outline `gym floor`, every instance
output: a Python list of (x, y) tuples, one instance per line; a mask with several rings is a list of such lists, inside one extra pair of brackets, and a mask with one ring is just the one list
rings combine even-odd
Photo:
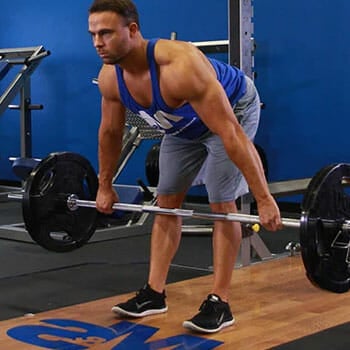
[[(37, 314), (48, 311), (99, 300), (106, 298), (112, 298), (111, 306), (117, 296), (138, 290), (146, 280), (148, 271), (149, 249), (149, 243), (152, 220), (151, 216), (142, 227), (129, 228), (118, 226), (112, 227), (106, 235), (97, 230), (90, 243), (79, 249), (68, 253), (56, 253), (47, 251), (32, 242), (30, 238), (22, 230), (9, 232), (9, 225), (22, 223), (21, 206), (20, 202), (0, 202), (0, 291), (0, 321), (15, 319), (26, 315)], [(204, 233), (184, 233), (179, 250), (171, 266), (168, 283), (184, 281), (211, 274), (211, 235)], [(298, 232), (292, 229), (285, 229), (277, 233), (271, 233), (261, 230), (260, 235), (271, 252), (277, 256), (286, 256), (285, 246), (291, 241), (298, 242)], [(283, 216), (292, 216), (297, 214), (283, 212)], [(252, 262), (260, 262), (259, 258), (252, 256)], [(295, 349), (286, 345), (280, 349)], [(106, 308), (105, 313), (109, 314), (110, 310)], [(241, 262), (237, 261), (237, 268)], [(335, 338), (340, 335), (335, 333)]]
[[(139, 289), (147, 279), (149, 254), (149, 243), (152, 221), (151, 215), (144, 225), (129, 228), (121, 226), (116, 226), (109, 230), (108, 235), (97, 230), (90, 243), (75, 251), (66, 253), (57, 253), (48, 251), (33, 243), (28, 234), (22, 230), (12, 230), (10, 225), (22, 223), (21, 202), (0, 202), (0, 286), (1, 290), (0, 299), (0, 320), (21, 316), (27, 313), (36, 313), (65, 306), (115, 295)], [(182, 239), (180, 247), (171, 267), (168, 280), (169, 283), (206, 275), (211, 273), (211, 234), (193, 233), (184, 233)], [(271, 252), (277, 254), (285, 253), (285, 247), (289, 241), (298, 241), (297, 232), (291, 230), (274, 234), (262, 230), (260, 234)], [(184, 223), (190, 224), (191, 220), (185, 219)], [(197, 254), (193, 254), (193, 246), (196, 250)]]

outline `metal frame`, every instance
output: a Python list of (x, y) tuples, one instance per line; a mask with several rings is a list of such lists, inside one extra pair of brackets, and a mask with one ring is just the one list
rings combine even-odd
[(229, 63), (238, 67), (244, 71), (246, 75), (253, 79), (254, 77), (254, 40), (253, 35), (254, 31), (253, 18), (253, 0), (228, 0), (228, 12), (229, 16), (228, 20), (229, 26)]
[[(27, 158), (32, 157), (32, 143), (31, 114), (31, 110), (43, 109), (43, 105), (32, 105), (30, 96), (31, 92), (31, 84), (30, 77), (38, 66), (43, 58), (49, 55), (49, 51), (45, 50), (43, 46), (36, 46), (34, 47), (15, 48), (5, 49), (0, 49), (0, 62), (2, 61), (12, 66), (22, 66), (17, 74), (0, 98), (0, 117), (7, 108), (20, 110), (20, 136), (21, 142), (20, 153), (21, 157)], [(18, 93), (20, 93), (20, 105), (9, 105)]]

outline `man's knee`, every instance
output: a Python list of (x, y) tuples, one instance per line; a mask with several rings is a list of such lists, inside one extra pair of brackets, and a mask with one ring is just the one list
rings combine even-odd
[(181, 206), (185, 196), (185, 191), (184, 193), (168, 194), (158, 194), (157, 197), (157, 203), (159, 207), (168, 208), (178, 208)]
[(226, 202), (222, 202), (212, 203), (210, 205), (212, 212), (217, 213), (235, 213), (238, 211), (237, 208), (235, 201), (230, 201)]

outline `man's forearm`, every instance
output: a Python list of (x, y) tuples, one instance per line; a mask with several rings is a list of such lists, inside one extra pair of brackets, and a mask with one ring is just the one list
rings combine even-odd
[(99, 129), (99, 144), (98, 148), (99, 170), (99, 186), (106, 188), (112, 186), (112, 181), (117, 169), (117, 164), (121, 153), (122, 143), (122, 133), (113, 133), (107, 130)]

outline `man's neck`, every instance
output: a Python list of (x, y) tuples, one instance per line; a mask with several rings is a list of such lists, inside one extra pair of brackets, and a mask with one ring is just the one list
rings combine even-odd
[(147, 70), (148, 70), (147, 51), (148, 40), (143, 39), (140, 35), (140, 38), (136, 42), (133, 48), (129, 53), (125, 59), (120, 65), (121, 68), (131, 74), (138, 74)]

